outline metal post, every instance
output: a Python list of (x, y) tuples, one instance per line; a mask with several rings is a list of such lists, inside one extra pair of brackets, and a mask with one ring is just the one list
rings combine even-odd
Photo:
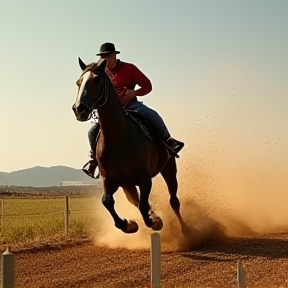
[(159, 233), (156, 232), (151, 234), (151, 248), (150, 252), (151, 262), (151, 287), (154, 288), (160, 288), (161, 280), (161, 242)]
[(2, 288), (15, 288), (15, 255), (9, 251), (9, 247), (8, 246), (6, 250), (2, 255), (1, 264), (1, 268), (2, 274), (1, 276)]
[(238, 288), (246, 288), (245, 279), (245, 272), (241, 261), (239, 260), (237, 264), (237, 280)]

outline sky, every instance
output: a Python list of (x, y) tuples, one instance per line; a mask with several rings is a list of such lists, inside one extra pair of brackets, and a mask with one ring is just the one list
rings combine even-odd
[(123, 61), (133, 63), (149, 77), (153, 86), (153, 92), (141, 98), (145, 104), (154, 109), (162, 116), (172, 136), (187, 143), (184, 149), (195, 155), (203, 153), (204, 146), (211, 148), (214, 142), (210, 139), (217, 137), (217, 144), (225, 142), (225, 158), (240, 157), (238, 162), (243, 159), (241, 155), (252, 151), (260, 159), (267, 159), (271, 165), (287, 168), (288, 158), (287, 152), (288, 142), (288, 1), (272, 0), (251, 1), (215, 0), (196, 1), (192, 0), (170, 1), (114, 0), (99, 1), (94, 0), (72, 1), (0, 0), (0, 24), (1, 30), (0, 67), (0, 171), (7, 172), (37, 166), (65, 165), (80, 169), (88, 160), (89, 148), (87, 132), (92, 125), (90, 121), (83, 123), (77, 122), (71, 108), (76, 98), (76, 82), (81, 72), (77, 59), (79, 55), (84, 62), (98, 61), (97, 53), (102, 42), (113, 42), (121, 53), (117, 57)]

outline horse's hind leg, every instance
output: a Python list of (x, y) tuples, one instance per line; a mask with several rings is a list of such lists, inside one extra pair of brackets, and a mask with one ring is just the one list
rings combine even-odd
[(165, 181), (167, 185), (170, 196), (170, 205), (175, 213), (180, 223), (181, 227), (182, 233), (185, 234), (189, 233), (189, 229), (182, 217), (180, 211), (180, 202), (177, 196), (178, 185), (177, 176), (177, 169), (176, 162), (174, 157), (171, 157), (168, 161), (165, 167), (161, 172), (161, 174)]
[(134, 233), (138, 231), (138, 224), (134, 221), (128, 221), (125, 219), (120, 218), (116, 212), (114, 207), (115, 201), (113, 197), (114, 193), (118, 190), (118, 186), (114, 184), (114, 183), (106, 178), (105, 177), (103, 181), (104, 193), (102, 197), (102, 203), (105, 207), (110, 213), (114, 221), (115, 226), (119, 229), (126, 233)]

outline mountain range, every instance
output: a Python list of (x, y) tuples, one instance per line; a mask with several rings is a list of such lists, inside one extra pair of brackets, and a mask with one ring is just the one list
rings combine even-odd
[(11, 172), (0, 172), (0, 185), (7, 186), (18, 186), (41, 187), (45, 187), (60, 186), (62, 181), (85, 181), (85, 183), (95, 183), (96, 180), (91, 178), (84, 173), (81, 169), (77, 169), (65, 166), (59, 166), (45, 167), (38, 166), (34, 167)]

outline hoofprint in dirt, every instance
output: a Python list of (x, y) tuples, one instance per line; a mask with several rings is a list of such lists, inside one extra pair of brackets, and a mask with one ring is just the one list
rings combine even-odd
[[(41, 248), (13, 248), (16, 255), (17, 273), (16, 287), (20, 288), (53, 287), (148, 287), (150, 276), (150, 251), (146, 249), (131, 250), (125, 249), (113, 249), (102, 247), (98, 247), (91, 241), (81, 241), (81, 242), (68, 245), (64, 243), (55, 246), (51, 245)], [(185, 287), (236, 287), (236, 274), (237, 260), (242, 260), (246, 274), (246, 283), (251, 287), (274, 287), (287, 284), (288, 259), (288, 233), (272, 234), (251, 237), (227, 239), (219, 243), (207, 244), (189, 251), (182, 251), (176, 252), (162, 251), (162, 284), (174, 284)]]

